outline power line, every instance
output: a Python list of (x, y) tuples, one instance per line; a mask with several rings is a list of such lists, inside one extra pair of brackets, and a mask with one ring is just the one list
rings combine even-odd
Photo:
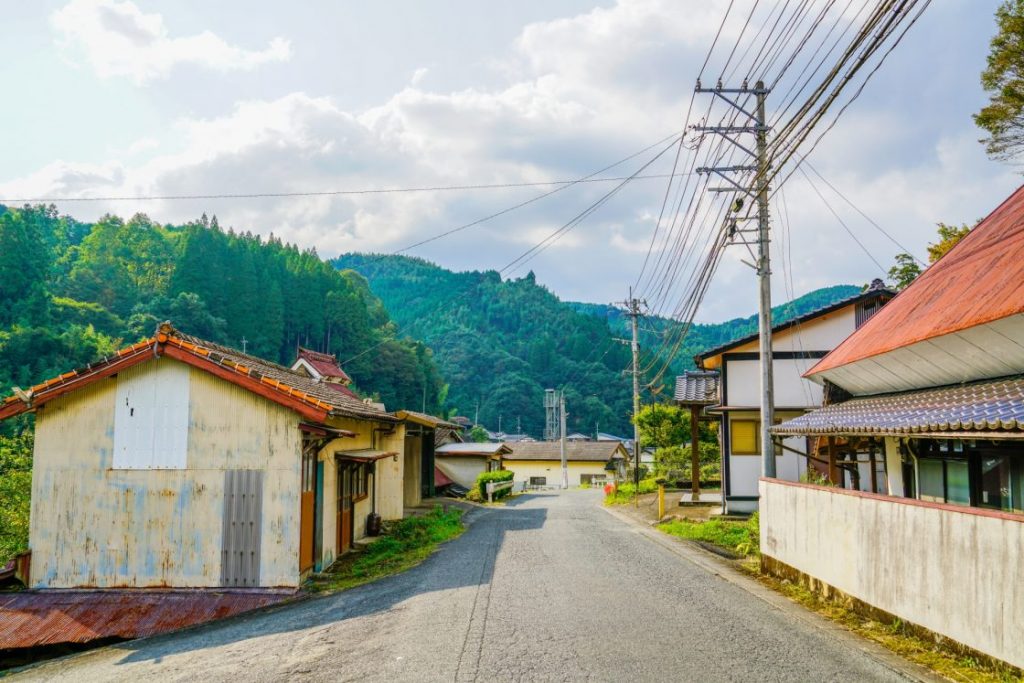
[[(480, 184), (348, 190), (247, 193), (232, 193), (184, 195), (148, 195), (126, 196), (69, 197), (0, 198), (0, 203), (13, 204), (119, 201), (166, 201), (189, 200), (279, 198), (338, 196), (459, 191), (497, 189), (508, 189), (547, 186), (570, 186), (583, 183), (619, 182), (627, 179), (627, 176), (599, 178), (587, 177), (579, 179), (508, 183)], [(650, 174), (632, 177), (631, 180), (646, 179), (664, 179), (687, 175), (683, 173), (670, 173), (666, 174)]]

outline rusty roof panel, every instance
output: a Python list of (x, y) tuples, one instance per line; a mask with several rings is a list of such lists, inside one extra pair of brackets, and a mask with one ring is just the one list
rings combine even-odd
[(953, 248), (807, 373), (813, 375), (919, 342), (966, 329), (1024, 312), (1024, 185), (1000, 205)]
[(222, 618), (281, 602), (298, 594), (292, 589), (221, 590), (154, 590), (142, 589), (128, 590), (105, 589), (101, 590), (65, 590), (25, 591), (0, 595), (0, 651), (66, 643), (83, 643), (102, 638), (117, 638), (130, 639), (157, 634)]
[(781, 435), (892, 435), (984, 433), (991, 437), (1024, 436), (1024, 375), (1008, 378), (922, 390), (857, 398), (824, 407), (773, 427), (771, 432)]

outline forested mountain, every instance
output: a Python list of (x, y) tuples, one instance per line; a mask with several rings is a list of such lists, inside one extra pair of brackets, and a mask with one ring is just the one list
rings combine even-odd
[[(519, 419), (523, 430), (539, 437), (543, 431), (542, 390), (566, 384), (568, 430), (593, 433), (596, 429), (630, 435), (631, 385), (623, 373), (630, 365), (629, 348), (615, 340), (629, 335), (629, 319), (612, 306), (563, 302), (536, 281), (532, 273), (520, 279), (502, 281), (496, 271), (456, 273), (413, 257), (347, 254), (334, 261), (339, 268), (356, 270), (367, 278), (374, 294), (379, 296), (399, 327), (399, 334), (420, 340), (434, 350), (441, 372), (449, 383), (448, 406), (472, 418), (479, 402), (480, 422), (496, 430), (500, 415), (504, 431), (515, 431)], [(694, 325), (661, 382), (662, 395), (671, 394), (674, 375), (692, 366), (694, 353), (756, 331), (756, 315), (714, 325)], [(784, 320), (856, 293), (860, 287), (842, 285), (818, 290), (775, 309), (776, 320)], [(653, 316), (644, 318), (641, 328), (642, 366), (647, 366), (666, 335), (677, 323)]]
[(340, 272), (311, 250), (302, 251), (273, 237), (267, 239), (223, 229), (207, 218), (181, 226), (160, 225), (140, 214), (127, 221), (109, 215), (94, 224), (81, 223), (47, 206), (0, 210), (0, 393), (7, 393), (12, 385), (26, 386), (94, 360), (124, 345), (152, 335), (158, 322), (169, 318), (182, 331), (290, 365), (298, 345), (337, 354), (360, 392), (377, 396), (391, 409), (423, 407), (425, 389), (427, 410), (438, 411), (445, 388), (429, 350), (422, 343), (394, 340), (394, 328), (381, 301), (371, 294), (365, 280), (355, 272)]
[[(696, 354), (757, 332), (758, 320), (756, 314), (745, 318), (737, 318), (720, 323), (692, 325), (671, 364), (671, 371), (665, 375), (670, 379), (684, 370), (694, 368), (693, 358)], [(836, 285), (818, 289), (783, 304), (773, 307), (773, 323), (778, 324), (859, 293), (863, 288), (852, 285)], [(662, 348), (663, 341), (678, 329), (678, 323), (663, 317), (648, 315), (642, 319), (640, 326), (641, 349), (652, 350)], [(630, 320), (621, 309), (611, 305), (574, 302), (566, 302), (570, 306), (580, 312), (606, 319), (614, 333), (623, 336), (630, 335)]]

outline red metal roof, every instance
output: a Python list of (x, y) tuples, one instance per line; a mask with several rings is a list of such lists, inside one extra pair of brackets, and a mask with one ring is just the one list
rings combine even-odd
[(352, 382), (350, 378), (339, 365), (335, 356), (331, 354), (322, 353), (299, 347), (297, 357), (306, 361), (324, 377), (340, 379), (345, 384)]
[(0, 595), (0, 650), (6, 650), (64, 643), (84, 643), (98, 639), (111, 637), (129, 639), (157, 634), (229, 616), (284, 601), (296, 595), (296, 591), (290, 589), (220, 590), (215, 589), (197, 590), (138, 589), (134, 590), (103, 589), (85, 591), (73, 590), (26, 591)]
[(1024, 186), (1021, 186), (952, 249), (810, 370), (806, 375), (813, 375), (929, 339), (970, 328), (1024, 312)]

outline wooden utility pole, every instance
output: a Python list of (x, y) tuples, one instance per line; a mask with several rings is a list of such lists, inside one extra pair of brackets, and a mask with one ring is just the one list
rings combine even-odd
[(700, 465), (699, 442), (699, 416), (698, 412), (699, 408), (696, 404), (690, 404), (691, 428), (691, 502), (698, 503), (700, 494)]
[(639, 336), (638, 321), (641, 314), (641, 305), (646, 305), (644, 301), (634, 298), (630, 287), (629, 298), (622, 304), (626, 309), (626, 315), (631, 318), (631, 327), (632, 335), (631, 340), (633, 396), (634, 454), (634, 505), (638, 507), (638, 493), (640, 478), (640, 436), (637, 418), (640, 408), (639, 355)]
[[(761, 399), (760, 414), (761, 421), (760, 432), (763, 476), (774, 478), (776, 474), (775, 449), (770, 430), (774, 421), (772, 345), (769, 237), (769, 202), (767, 140), (768, 127), (766, 123), (765, 100), (769, 91), (761, 80), (751, 89), (745, 80), (741, 88), (723, 88), (720, 81), (714, 88), (704, 88), (698, 79), (695, 92), (712, 94), (727, 103), (745, 117), (744, 125), (718, 126), (694, 126), (694, 130), (717, 134), (748, 155), (756, 164), (697, 168), (697, 173), (716, 174), (730, 186), (708, 189), (713, 192), (728, 192), (744, 196), (755, 201), (757, 208), (756, 216), (734, 216), (730, 218), (733, 243), (745, 245), (756, 263), (750, 264), (756, 271), (759, 282), (759, 342)], [(735, 173), (754, 173), (752, 186), (748, 187), (738, 182), (730, 175)], [(751, 133), (755, 136), (755, 149), (751, 150), (735, 138), (739, 135)], [(757, 219), (757, 229), (737, 228), (736, 222)], [(744, 204), (741, 196), (735, 203), (733, 213), (741, 211)], [(752, 94), (755, 99), (754, 111), (749, 111), (747, 101)], [(756, 247), (756, 253), (750, 247)]]

